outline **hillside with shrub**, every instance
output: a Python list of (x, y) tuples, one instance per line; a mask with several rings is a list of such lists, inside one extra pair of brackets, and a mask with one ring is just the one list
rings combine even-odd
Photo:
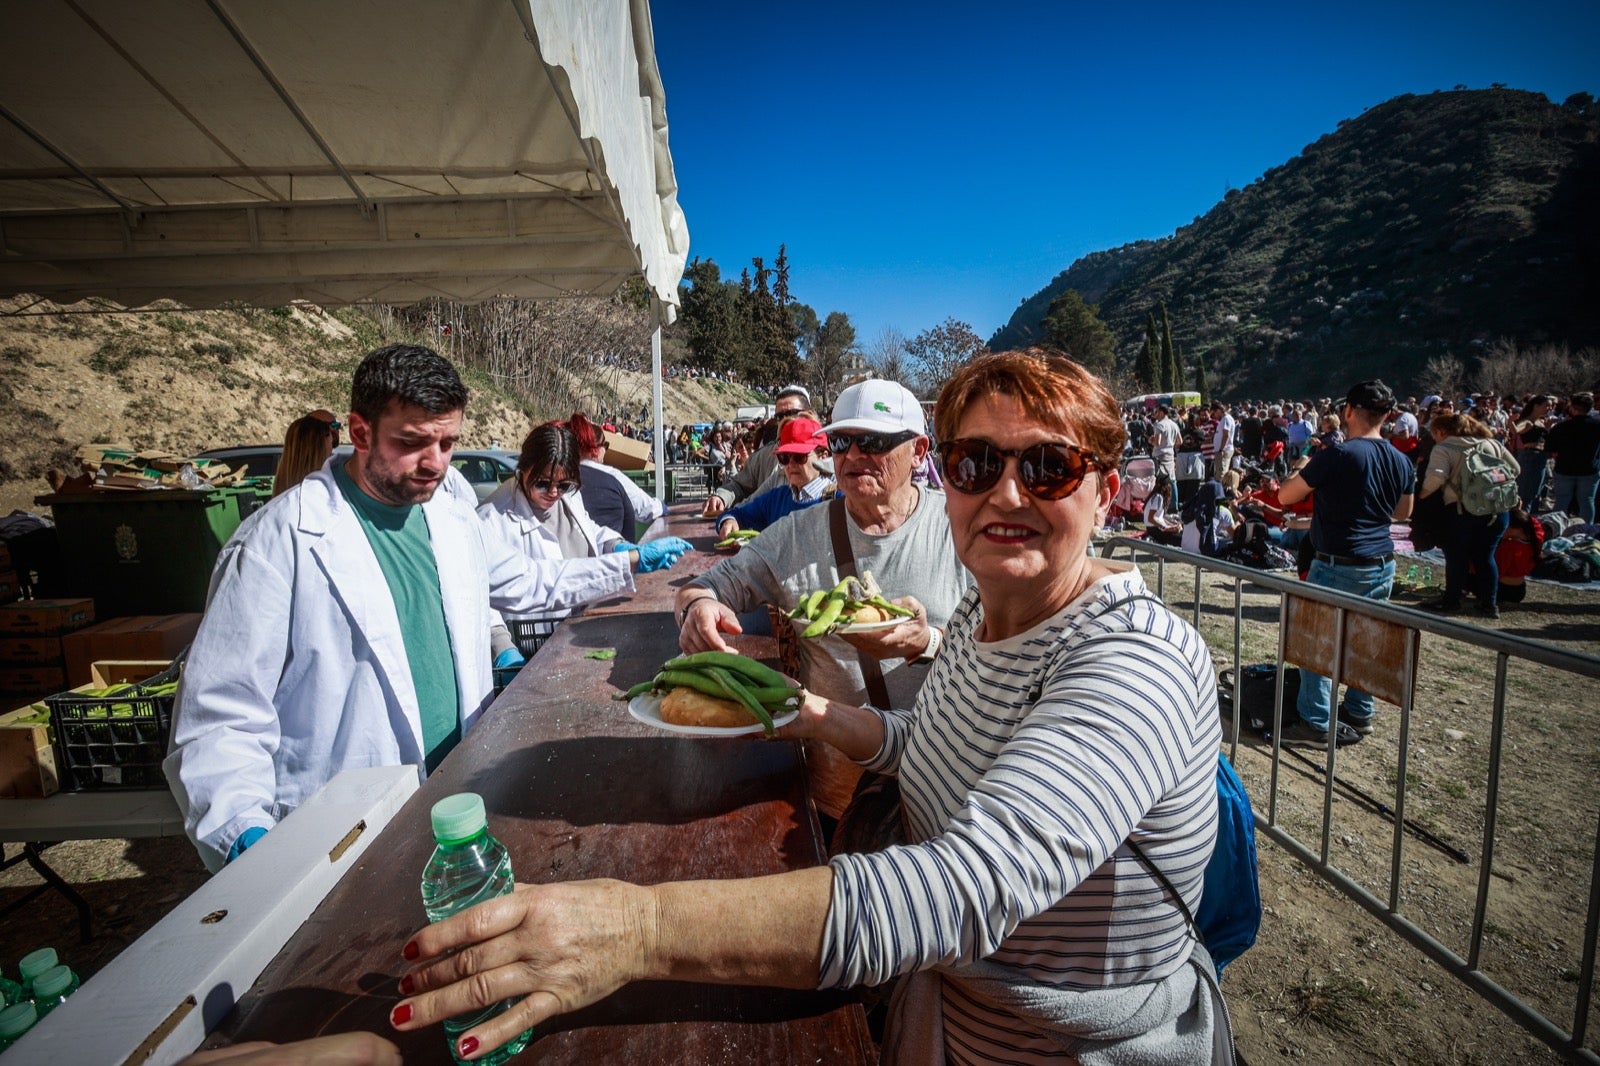
[(1135, 243), (1082, 257), (1022, 304), (989, 344), (997, 350), (1037, 341), (1050, 302), (1069, 288), (1098, 305), (1117, 342), (1119, 369), (1130, 369), (1143, 341), (1147, 315), (1164, 303), (1187, 365), (1202, 358), (1211, 388), (1223, 396), (1332, 395), (1353, 379), (1380, 374), (1413, 391), (1423, 388), (1430, 360), (1454, 361), (1469, 382), (1482, 355), (1493, 350), (1573, 352), (1600, 344), (1600, 107), (1585, 93), (1558, 105), (1536, 93), (1497, 88), (1399, 96), (1354, 117), (1165, 239)]
[[(33, 498), (48, 491), (47, 470), (74, 470), (74, 453), (84, 443), (115, 443), (188, 455), (213, 447), (281, 441), (287, 423), (315, 407), (346, 411), (351, 374), (365, 352), (390, 341), (415, 341), (438, 348), (457, 364), (472, 391), (461, 440), (462, 447), (518, 446), (530, 425), (578, 410), (632, 419), (650, 402), (647, 316), (623, 299), (575, 299), (540, 303), (502, 299), (471, 307), (436, 304), (397, 310), (386, 307), (323, 309), (310, 305), (194, 311), (168, 304), (131, 312), (97, 299), (61, 309), (23, 297), (0, 301), (0, 471), (0, 515), (33, 507)], [(664, 382), (665, 415), (669, 424), (731, 418), (738, 405), (762, 401), (750, 390), (723, 380), (674, 376)]]

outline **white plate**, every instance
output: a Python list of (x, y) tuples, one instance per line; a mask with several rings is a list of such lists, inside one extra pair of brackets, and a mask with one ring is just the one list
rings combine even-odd
[(865, 633), (894, 628), (912, 620), (912, 618), (900, 616), (876, 622), (856, 623), (841, 627), (834, 633)]
[[(912, 620), (910, 617), (896, 617), (875, 622), (857, 623), (839, 627), (831, 632), (834, 634), (867, 633), (894, 628)], [(804, 618), (792, 618), (791, 622), (798, 633), (803, 634), (804, 630), (811, 625), (813, 620)]]
[[(631, 699), (628, 703), (628, 711), (636, 720), (658, 729), (677, 734), (692, 736), (732, 736), (764, 733), (764, 725), (753, 721), (749, 726), (731, 727), (687, 726), (663, 721), (660, 716), (660, 705), (664, 697), (653, 693), (645, 693)], [(774, 727), (780, 727), (794, 720), (798, 714), (797, 708), (773, 717)]]

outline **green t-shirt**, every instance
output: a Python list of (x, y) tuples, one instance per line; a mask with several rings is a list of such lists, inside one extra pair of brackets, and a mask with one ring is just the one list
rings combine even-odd
[(369, 496), (352, 479), (344, 463), (334, 464), (333, 474), (346, 500), (351, 504), (384, 575), (399, 619), (407, 658), (420, 710), (427, 771), (432, 772), (461, 738), (460, 698), (435, 557), (423, 508), (418, 505), (391, 506)]

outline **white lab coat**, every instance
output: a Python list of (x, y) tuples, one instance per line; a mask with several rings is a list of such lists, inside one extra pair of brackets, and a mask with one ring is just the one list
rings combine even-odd
[[(166, 776), (185, 818), (185, 828), (210, 870), (219, 869), (238, 835), (254, 825), (269, 829), (340, 771), (352, 767), (416, 764), (420, 775), (424, 754), (420, 715), (398, 618), (382, 571), (357, 518), (332, 476), (338, 457), (246, 520), (225, 546), (214, 567), (206, 609), (176, 698)], [(493, 698), (489, 636), (491, 604), (510, 613), (535, 614), (548, 604), (567, 563), (532, 559), (488, 533), (467, 502), (473, 493), (454, 469), (424, 509), (436, 561), (458, 687), (463, 735)]]
[[(623, 539), (613, 530), (600, 526), (588, 515), (576, 491), (561, 498), (560, 505), (566, 507), (595, 550), (596, 557), (568, 560), (546, 606), (538, 612), (544, 616), (569, 613), (572, 608), (635, 588), (630, 553), (612, 550)], [(556, 536), (539, 522), (515, 477), (501, 484), (476, 510), (480, 519), (503, 543), (535, 560), (562, 560), (561, 550)], [(509, 617), (518, 616), (511, 612), (500, 612)]]
[(610, 477), (621, 485), (632, 506), (637, 520), (646, 523), (652, 522), (664, 515), (666, 510), (665, 503), (646, 493), (621, 471), (602, 463), (592, 460), (581, 460), (580, 465), (585, 471), (591, 471), (597, 476)]

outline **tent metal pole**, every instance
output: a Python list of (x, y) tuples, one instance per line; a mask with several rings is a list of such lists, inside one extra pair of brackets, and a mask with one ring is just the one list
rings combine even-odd
[(650, 304), (653, 430), (653, 453), (656, 473), (655, 484), (655, 493), (658, 500), (666, 503), (667, 477), (665, 456), (662, 345), (661, 300), (652, 292)]

